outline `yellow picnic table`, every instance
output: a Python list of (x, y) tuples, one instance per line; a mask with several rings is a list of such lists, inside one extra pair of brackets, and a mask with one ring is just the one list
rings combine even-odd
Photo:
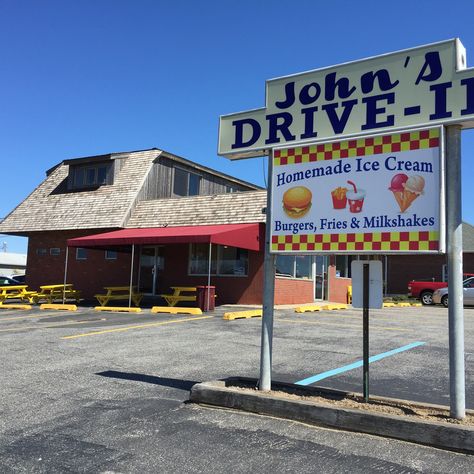
[(40, 290), (32, 295), (33, 301), (37, 303), (41, 300), (45, 300), (49, 303), (52, 304), (54, 300), (70, 299), (74, 299), (79, 302), (81, 293), (80, 290), (74, 290), (72, 284), (53, 284), (51, 285), (44, 285), (40, 286)]
[(19, 299), (23, 301), (27, 300), (27, 301), (31, 303), (36, 292), (27, 290), (27, 285), (11, 285), (7, 286), (0, 286), (0, 305), (7, 299)]
[[(167, 302), (168, 306), (175, 306), (178, 302), (185, 301), (197, 301), (196, 293), (197, 289), (196, 287), (176, 286), (172, 286), (173, 294), (161, 294), (160, 296)], [(184, 294), (182, 293), (194, 293), (194, 295)]]
[[(103, 288), (108, 292), (105, 294), (99, 294), (93, 295), (98, 301), (101, 306), (106, 306), (110, 300), (129, 300), (130, 296), (130, 286), (108, 286)], [(144, 294), (137, 292), (135, 285), (132, 289), (131, 299), (135, 306), (139, 306), (141, 300)]]

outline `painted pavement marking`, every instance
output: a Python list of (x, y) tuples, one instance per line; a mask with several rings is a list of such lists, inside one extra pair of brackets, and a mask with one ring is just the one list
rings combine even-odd
[(214, 316), (204, 316), (200, 317), (195, 317), (173, 320), (157, 322), (158, 323), (150, 323), (139, 325), (128, 326), (106, 330), (98, 331), (91, 332), (68, 336), (61, 337), (61, 339), (73, 339), (83, 337), (93, 336), (116, 332), (123, 332), (135, 329), (143, 329), (141, 328), (160, 326), (170, 324), (187, 322), (206, 319), (214, 318)]
[[(310, 385), (316, 382), (330, 377), (336, 375), (358, 368), (363, 366), (363, 360), (359, 360), (351, 364), (346, 365), (335, 369), (324, 372), (302, 380), (295, 382), (295, 384), (300, 385)], [(369, 357), (369, 363), (372, 363), (410, 349), (424, 345), (427, 343), (418, 341), (374, 356)]]

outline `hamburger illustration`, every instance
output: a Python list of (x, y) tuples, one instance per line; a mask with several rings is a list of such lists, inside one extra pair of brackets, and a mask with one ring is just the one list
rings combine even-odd
[(297, 219), (302, 217), (308, 213), (311, 207), (312, 192), (308, 188), (301, 186), (289, 188), (284, 194), (283, 197), (283, 208), (285, 212), (288, 216), (292, 218)]

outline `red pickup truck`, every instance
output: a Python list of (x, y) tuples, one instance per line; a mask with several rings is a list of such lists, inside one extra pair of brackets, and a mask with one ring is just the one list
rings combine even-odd
[[(420, 298), (423, 305), (433, 305), (433, 292), (437, 289), (447, 287), (449, 283), (445, 282), (434, 281), (434, 279), (428, 280), (413, 280), (408, 283), (408, 297)], [(466, 278), (470, 276), (474, 276), (474, 274), (470, 273), (465, 273), (462, 277)]]

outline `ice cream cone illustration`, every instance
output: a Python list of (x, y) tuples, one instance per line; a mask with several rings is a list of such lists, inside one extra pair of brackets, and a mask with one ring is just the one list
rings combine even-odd
[(404, 174), (397, 174), (392, 178), (391, 183), (389, 190), (392, 192), (400, 208), (401, 212), (403, 212), (404, 204), (404, 183), (408, 180), (408, 176)]
[(408, 178), (404, 185), (404, 209), (402, 212), (410, 207), (414, 200), (418, 198), (422, 193), (423, 195), (423, 190), (425, 185), (425, 181), (423, 177), (418, 175), (415, 175)]
[(397, 174), (392, 179), (390, 188), (399, 206), (401, 212), (405, 212), (411, 205), (423, 192), (425, 184), (424, 178), (422, 176), (416, 175), (409, 177), (404, 174)]

